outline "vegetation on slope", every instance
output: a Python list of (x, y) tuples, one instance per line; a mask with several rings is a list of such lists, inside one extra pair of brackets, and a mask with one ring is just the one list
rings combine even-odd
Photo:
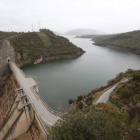
[(135, 31), (129, 32), (119, 34), (111, 35), (106, 35), (98, 37), (92, 40), (96, 41), (95, 42), (95, 44), (104, 46), (105, 45), (115, 46), (120, 48), (121, 49), (127, 50), (130, 51), (137, 53), (140, 53), (140, 30)]
[(11, 37), (17, 35), (21, 34), (22, 33), (12, 32), (4, 32), (0, 31), (0, 40), (4, 40), (3, 39)]
[(110, 97), (110, 102), (114, 104), (119, 108), (121, 109), (124, 108), (130, 108), (136, 106), (140, 106), (140, 71), (134, 71), (131, 76), (131, 80), (130, 80), (127, 82), (120, 84), (118, 88), (114, 90)]
[[(110, 103), (105, 104), (104, 103), (96, 105), (93, 105), (80, 111), (75, 109), (71, 109), (68, 114), (66, 114), (53, 126), (49, 136), (50, 139), (59, 140), (118, 140), (122, 139), (129, 140), (138, 140), (140, 137), (138, 127), (139, 129), (138, 125), (134, 127), (129, 122), (128, 116), (127, 113), (123, 112)], [(138, 119), (134, 121), (138, 122)], [(135, 122), (132, 124), (135, 125)]]
[(70, 42), (68, 39), (61, 36), (56, 36), (53, 32), (49, 30), (41, 29), (40, 31), (44, 33), (49, 39), (51, 43), (51, 44), (48, 48), (49, 52), (54, 55), (57, 54), (63, 54), (61, 53), (66, 54), (73, 54), (77, 52), (77, 51), (81, 49), (79, 48), (73, 44), (71, 43)]
[(42, 57), (44, 58), (50, 56), (61, 55), (70, 54), (74, 54), (78, 52), (83, 50), (79, 48), (78, 47), (71, 43), (70, 42), (69, 40), (65, 38), (60, 36), (56, 36), (52, 31), (44, 29), (41, 29), (40, 32), (32, 32), (24, 33), (22, 34), (9, 39), (10, 42), (16, 52), (19, 53), (21, 58), (19, 59), (22, 61), (24, 61), (26, 56), (28, 56), (26, 59), (33, 61)]
[(24, 60), (23, 55), (23, 53), (26, 53), (28, 55), (28, 59), (33, 60), (40, 58), (41, 56), (45, 56), (45, 52), (48, 50), (44, 51), (45, 49), (45, 48), (41, 40), (35, 32), (31, 32), (33, 33), (25, 33), (21, 35), (17, 36), (14, 37), (9, 39), (11, 44), (14, 48), (15, 51), (21, 55), (21, 60)]

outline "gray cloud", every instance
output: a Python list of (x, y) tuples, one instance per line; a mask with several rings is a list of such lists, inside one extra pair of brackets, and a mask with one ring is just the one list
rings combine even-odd
[(38, 19), (40, 20), (42, 28), (48, 28), (52, 30), (60, 32), (64, 32), (71, 29), (82, 28), (96, 29), (107, 33), (126, 32), (124, 31), (138, 30), (140, 25), (140, 17), (139, 19), (140, 11), (140, 1), (138, 0), (81, 0), (11, 0), (1, 0), (0, 9), (0, 30), (5, 31), (9, 30), (12, 31), (31, 31), (31, 25), (34, 24), (34, 30), (38, 30), (39, 26), (38, 25)]

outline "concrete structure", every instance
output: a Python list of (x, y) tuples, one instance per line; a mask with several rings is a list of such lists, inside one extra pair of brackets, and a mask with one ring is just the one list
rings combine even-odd
[(7, 60), (10, 66), (10, 67), (14, 74), (20, 86), (20, 87), (17, 91), (16, 95), (16, 99), (9, 113), (5, 122), (1, 128), (0, 131), (0, 138), (8, 140), (15, 138), (20, 135), (28, 131), (29, 128), (32, 124), (34, 117), (36, 117), (36, 119), (38, 122), (38, 123), (43, 130), (42, 135), (45, 136), (49, 133), (48, 132), (46, 129), (45, 125), (49, 126), (50, 127), (59, 119), (62, 114), (58, 112), (53, 110), (46, 104), (42, 98), (38, 93), (38, 84), (34, 77), (26, 77), (22, 70), (13, 62), (12, 63), (9, 59)]
[(62, 114), (58, 114), (60, 113), (53, 110), (48, 107), (47, 106), (44, 102), (40, 96), (37, 92), (32, 86), (34, 84), (31, 79), (29, 81), (29, 78), (26, 78), (22, 71), (18, 68), (14, 62), (9, 62), (11, 70), (12, 70), (14, 74), (17, 79), (17, 80), (24, 92), (31, 105), (35, 112), (39, 117), (42, 122), (43, 122), (47, 125), (50, 126), (54, 125), (55, 122), (59, 119), (61, 118), (58, 116)]
[(16, 98), (14, 103), (6, 119), (4, 124), (3, 125), (0, 129), (0, 139), (5, 140), (10, 140), (26, 132), (27, 132), (27, 131), (32, 123), (32, 122), (34, 118), (34, 112), (31, 106), (23, 92), (21, 88), (20, 90), (17, 90)]
[[(14, 85), (12, 92), (12, 93), (9, 98), (7, 98), (8, 94), (7, 93), (4, 99), (9, 102), (9, 99), (11, 98), (13, 99), (11, 103), (10, 103), (12, 106), (8, 107), (7, 113), (4, 117), (0, 117), (2, 118), (1, 122), (0, 135), (0, 140), (10, 140), (15, 138), (26, 132), (26, 133), (30, 133), (30, 139), (44, 139), (48, 133), (46, 129), (46, 125), (50, 127), (59, 119), (62, 114), (50, 108), (40, 95), (38, 93), (38, 84), (35, 78), (33, 77), (26, 77), (24, 73), (15, 63), (15, 54), (13, 49), (10, 45), (9, 41), (5, 40), (6, 41), (0, 42), (0, 80), (1, 78), (0, 84), (0, 88), (4, 85), (6, 80), (9, 75), (11, 75), (11, 70), (13, 73), (13, 77), (20, 87), (20, 88), (16, 90), (17, 87)], [(6, 93), (10, 92), (9, 88), (10, 88), (8, 84), (8, 91)], [(3, 116), (2, 113), (1, 116)], [(3, 109), (2, 112), (4, 111)]]

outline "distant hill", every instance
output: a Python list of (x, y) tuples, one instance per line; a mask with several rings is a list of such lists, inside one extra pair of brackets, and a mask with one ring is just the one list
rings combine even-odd
[(119, 34), (111, 35), (106, 35), (100, 36), (92, 40), (95, 42), (96, 46), (97, 45), (105, 46), (114, 48), (121, 49), (127, 51), (129, 51), (133, 53), (137, 53), (140, 54), (140, 30), (136, 30), (138, 31), (133, 31)]
[(64, 33), (66, 35), (103, 35), (104, 33), (104, 32), (92, 29), (73, 29), (75, 30), (71, 30)]

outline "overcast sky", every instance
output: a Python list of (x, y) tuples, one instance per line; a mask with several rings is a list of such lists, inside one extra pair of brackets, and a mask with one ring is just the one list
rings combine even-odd
[(0, 30), (5, 31), (32, 31), (31, 25), (33, 24), (34, 31), (37, 31), (39, 28), (38, 20), (40, 20), (40, 24), (41, 28), (45, 28), (50, 29), (54, 31), (61, 32), (61, 33), (73, 29), (83, 28), (90, 29), (94, 29), (102, 31), (106, 33), (114, 33), (130, 31), (135, 30), (140, 30), (140, 0), (0, 0)]

